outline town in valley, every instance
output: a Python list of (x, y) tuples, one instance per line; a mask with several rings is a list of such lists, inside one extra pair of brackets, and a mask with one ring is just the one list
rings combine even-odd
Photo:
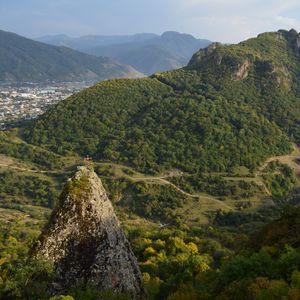
[(2, 85), (0, 88), (0, 129), (5, 130), (15, 125), (20, 122), (33, 119), (44, 113), (49, 107), (67, 98), (71, 95), (91, 85), (89, 82), (73, 82), (69, 83), (62, 83), (36, 84), (30, 83), (18, 85)]

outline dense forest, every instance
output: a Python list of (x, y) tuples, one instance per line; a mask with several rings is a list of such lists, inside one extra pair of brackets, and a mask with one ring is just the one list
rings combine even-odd
[(236, 166), (244, 166), (253, 169), (269, 156), (290, 152), (291, 148), (287, 137), (275, 123), (271, 122), (245, 104), (240, 104), (228, 101), (221, 96), (178, 95), (167, 86), (154, 79), (140, 79), (138, 80), (120, 80), (101, 83), (70, 98), (49, 111), (42, 119), (37, 121), (32, 129), (27, 130), (26, 136), (30, 142), (43, 146), (57, 153), (64, 155), (74, 152), (83, 155), (89, 154), (98, 159), (127, 163), (142, 171), (153, 173), (174, 167), (193, 173), (199, 171), (229, 171)]
[(298, 101), (300, 63), (296, 46), (298, 35), (293, 32), (280, 31), (276, 33), (268, 33), (237, 45), (230, 46), (212, 45), (196, 54), (187, 67), (179, 70), (156, 74), (147, 79), (125, 80), (115, 80), (104, 82), (75, 95), (55, 106), (24, 132), (24, 136), (29, 142), (43, 146), (57, 153), (64, 154), (75, 152), (81, 155), (89, 154), (98, 159), (115, 161), (129, 164), (142, 171), (153, 173), (174, 167), (192, 173), (212, 171), (227, 172), (239, 165), (254, 169), (269, 156), (290, 152), (291, 148), (287, 137), (299, 144), (299, 121), (300, 111)]
[[(233, 232), (221, 230), (212, 226), (200, 229), (185, 227), (179, 228), (172, 227), (159, 230), (148, 230), (127, 228), (127, 233), (139, 261), (145, 285), (148, 292), (147, 299), (186, 299), (190, 300), (199, 299), (250, 299), (286, 299), (295, 300), (300, 298), (300, 285), (299, 218), (299, 208), (292, 210), (288, 209), (282, 212), (281, 218), (264, 227), (259, 233), (249, 238), (245, 235)], [(94, 299), (131, 299), (130, 295), (122, 294), (115, 294), (110, 291), (102, 292), (89, 288), (80, 288), (68, 291), (68, 296), (51, 297), (47, 288), (48, 281), (55, 276), (52, 265), (45, 261), (34, 259), (28, 259), (29, 241), (36, 236), (36, 226), (25, 229), (16, 221), (12, 227), (2, 223), (0, 251), (1, 255), (0, 284), (0, 294), (3, 299), (62, 299), (66, 300), (77, 299), (81, 300)]]

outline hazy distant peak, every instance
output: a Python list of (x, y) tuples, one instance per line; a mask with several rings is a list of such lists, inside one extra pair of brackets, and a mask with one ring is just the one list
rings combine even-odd
[(183, 36), (190, 37), (194, 39), (196, 38), (191, 35), (186, 33), (182, 33), (175, 31), (167, 31), (165, 32), (160, 36), (163, 37), (172, 37)]

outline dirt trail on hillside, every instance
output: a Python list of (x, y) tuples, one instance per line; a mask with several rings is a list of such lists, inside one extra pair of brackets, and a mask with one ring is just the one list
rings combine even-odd
[(258, 185), (262, 187), (268, 196), (272, 196), (272, 194), (264, 182), (262, 177), (263, 175), (263, 171), (269, 164), (270, 163), (274, 161), (279, 161), (280, 163), (288, 165), (288, 166), (296, 171), (296, 174), (300, 174), (300, 165), (295, 162), (295, 160), (300, 158), (300, 151), (299, 147), (295, 144), (293, 144), (293, 152), (290, 154), (278, 156), (274, 156), (267, 159), (259, 168), (257, 172), (255, 177)]
[(208, 200), (216, 202), (222, 206), (227, 209), (232, 210), (232, 207), (231, 207), (225, 203), (212, 197), (206, 196), (201, 195), (196, 193), (197, 194), (191, 194), (183, 190), (171, 182), (165, 179), (168, 178), (173, 177), (175, 176), (162, 176), (160, 177), (143, 177), (138, 178), (132, 177), (133, 180), (138, 181), (157, 181), (162, 183), (163, 184), (172, 186), (174, 189), (186, 196), (197, 199), (208, 199)]
[(7, 164), (0, 163), (0, 167), (6, 167), (10, 169), (22, 171), (25, 171), (33, 173), (48, 173), (48, 171), (43, 171), (30, 169), (18, 167), (16, 166), (14, 166)]
[[(225, 203), (215, 198), (198, 194), (191, 194), (185, 191), (167, 179), (173, 177), (179, 177), (183, 175), (183, 173), (177, 170), (175, 171), (171, 171), (164, 175), (158, 176), (149, 176), (141, 174), (137, 177), (126, 174), (125, 176), (134, 181), (155, 181), (165, 185), (170, 185), (179, 192), (186, 196), (193, 198), (202, 199), (207, 199), (212, 201), (217, 202), (225, 208), (232, 210), (232, 208)], [(292, 153), (287, 155), (269, 157), (259, 168), (255, 176), (256, 183), (261, 186), (266, 194), (271, 197), (273, 195), (264, 182), (262, 177), (263, 173), (263, 170), (267, 167), (270, 162), (278, 160), (282, 163), (286, 164), (300, 173), (300, 165), (295, 162), (295, 158), (300, 158), (300, 150), (297, 145), (293, 144), (294, 149)], [(59, 173), (54, 171), (44, 171), (31, 169), (12, 165), (12, 162), (9, 160), (4, 160), (4, 162), (0, 162), (0, 167), (4, 167), (20, 171), (45, 174), (46, 173)], [(120, 168), (127, 168), (132, 169), (127, 166), (119, 165), (121, 164), (109, 163), (96, 163), (100, 165), (114, 165)]]
[(56, 174), (60, 172), (56, 171), (50, 171), (38, 170), (22, 167), (20, 167), (5, 163), (0, 163), (0, 167), (8, 168), (14, 170), (25, 172), (33, 173), (46, 174)]
[(300, 158), (300, 151), (299, 147), (295, 144), (293, 144), (293, 151), (291, 154), (278, 156), (274, 156), (269, 158), (265, 161), (263, 165), (262, 164), (258, 170), (258, 172), (262, 173), (261, 172), (268, 166), (268, 164), (274, 161), (278, 161), (284, 164), (286, 164), (292, 168), (300, 171), (300, 165), (295, 162), (295, 159)]

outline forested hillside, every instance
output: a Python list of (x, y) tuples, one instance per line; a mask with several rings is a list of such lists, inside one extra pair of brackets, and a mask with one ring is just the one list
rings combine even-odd
[(222, 96), (207, 93), (198, 95), (177, 93), (168, 86), (155, 79), (142, 79), (138, 80), (122, 80), (105, 82), (73, 96), (52, 109), (39, 121), (34, 126), (27, 134), (31, 143), (42, 145), (58, 153), (75, 152), (82, 155), (89, 154), (96, 158), (112, 160), (130, 164), (141, 171), (156, 172), (175, 167), (191, 172), (204, 171), (227, 171), (236, 166), (245, 166), (249, 168), (254, 168), (268, 156), (288, 152), (290, 148), (288, 140), (278, 127), (247, 105), (229, 101)]
[(217, 171), (228, 171), (237, 166), (244, 166), (252, 170), (270, 155), (291, 152), (288, 139), (300, 143), (299, 107), (298, 91), (300, 82), (297, 75), (300, 69), (299, 50), (297, 42), (300, 38), (296, 32), (281, 31), (276, 33), (266, 33), (254, 39), (232, 46), (213, 45), (195, 54), (188, 66), (179, 70), (156, 74), (147, 79), (110, 81), (102, 83), (75, 95), (53, 108), (27, 130), (26, 137), (29, 142), (42, 145), (58, 153), (75, 152), (82, 155), (87, 153), (97, 158), (129, 163), (142, 171), (155, 172), (174, 167), (190, 172)]
[(36, 83), (55, 82), (90, 81), (95, 82), (109, 78), (120, 77), (138, 77), (142, 75), (130, 66), (120, 64), (109, 58), (97, 57), (76, 51), (66, 47), (62, 47), (52, 46), (25, 38), (16, 34), (3, 31), (0, 31), (0, 81), (6, 83), (17, 83), (32, 82)]

